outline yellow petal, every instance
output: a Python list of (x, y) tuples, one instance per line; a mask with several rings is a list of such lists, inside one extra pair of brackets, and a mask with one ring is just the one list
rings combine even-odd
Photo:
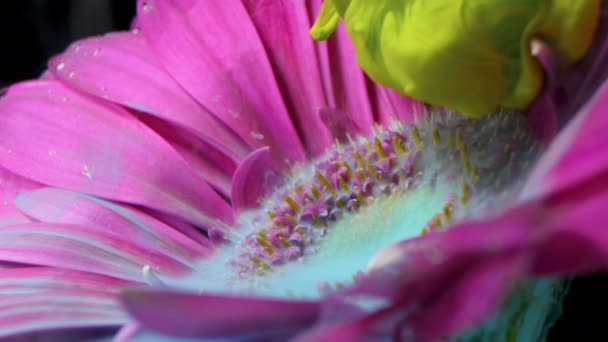
[[(347, 30), (355, 48), (358, 63), (373, 80), (420, 100), (454, 109), (470, 117), (480, 117), (493, 111), (499, 106), (522, 109), (528, 106), (542, 87), (542, 69), (539, 63), (531, 54), (530, 41), (535, 37), (545, 40), (558, 54), (565, 65), (581, 58), (590, 45), (598, 20), (600, 0), (343, 0), (326, 1), (322, 7), (331, 6), (331, 19), (338, 15), (344, 18)], [(326, 37), (317, 33), (316, 37)]]

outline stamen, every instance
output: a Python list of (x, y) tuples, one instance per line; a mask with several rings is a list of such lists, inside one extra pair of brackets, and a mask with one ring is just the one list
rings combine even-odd
[(286, 195), (284, 199), (286, 199), (285, 200), (291, 208), (291, 209), (297, 213), (300, 212), (301, 208), (299, 204), (292, 198), (288, 195)]
[(378, 158), (382, 159), (386, 158), (386, 153), (382, 146), (382, 144), (378, 138), (379, 137), (375, 137), (374, 140), (374, 144), (376, 152), (378, 156)]
[(412, 126), (410, 130), (410, 133), (413, 139), (415, 145), (418, 150), (420, 150), (422, 147), (422, 142), (419, 131), (418, 130), (416, 126)]
[(325, 189), (335, 196), (336, 195), (336, 191), (335, 190), (331, 184), (324, 175), (317, 171), (315, 174), (316, 177), (319, 182), (323, 185)]
[(440, 144), (440, 135), (438, 130), (435, 126), (433, 129), (433, 144), (436, 146)]
[(398, 155), (402, 155), (407, 152), (406, 151), (405, 147), (402, 140), (396, 135), (393, 135), (392, 140), (394, 150), (396, 151)]

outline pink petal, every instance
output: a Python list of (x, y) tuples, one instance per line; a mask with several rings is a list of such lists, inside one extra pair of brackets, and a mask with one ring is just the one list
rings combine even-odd
[(495, 309), (514, 282), (527, 274), (535, 251), (529, 248), (533, 229), (530, 223), (536, 208), (523, 207), (512, 211), (499, 219), (482, 222), (468, 222), (444, 232), (434, 233), (403, 241), (388, 247), (372, 260), (371, 273), (347, 292), (350, 296), (357, 295), (375, 296), (386, 299), (393, 307), (384, 314), (391, 317), (403, 317), (402, 322), (394, 327), (399, 334), (410, 330), (419, 341), (431, 341), (436, 338), (462, 331), (481, 321)]
[(458, 275), (452, 279), (446, 281), (441, 289), (436, 293), (426, 298), (419, 298), (425, 304), (425, 308), (419, 313), (415, 313), (405, 319), (401, 328), (412, 331), (417, 341), (434, 341), (440, 337), (453, 335), (479, 324), (492, 315), (515, 284), (524, 274), (528, 264), (528, 257), (524, 254), (519, 255), (507, 255), (494, 258), (490, 257), (480, 262), (473, 268)]
[(15, 196), (21, 192), (26, 191), (40, 187), (38, 183), (33, 182), (17, 175), (1, 167), (0, 168), (0, 227), (13, 224), (28, 222), (31, 220), (23, 215), (20, 211), (14, 204)]
[(377, 121), (384, 125), (389, 124), (392, 120), (397, 119), (405, 124), (413, 123), (416, 116), (421, 117), (426, 111), (425, 105), (422, 103), (412, 98), (398, 94), (395, 90), (386, 88), (378, 84), (374, 83), (373, 88), (376, 96), (376, 121)]
[(556, 75), (556, 81), (558, 85), (554, 95), (558, 112), (558, 117), (562, 125), (570, 119), (577, 112), (579, 108), (583, 107), (602, 85), (608, 76), (608, 66), (605, 61), (608, 57), (608, 2), (601, 1), (600, 17), (599, 24), (594, 37), (591, 47), (583, 59), (565, 71)]
[(310, 37), (308, 30), (312, 25), (311, 18), (315, 17), (316, 13), (309, 12), (306, 2), (302, 1), (280, 0), (263, 0), (261, 1), (244, 2), (250, 14), (268, 54), (269, 59), (288, 108), (296, 127), (299, 129), (305, 145), (311, 155), (317, 156), (323, 153), (333, 142), (332, 136), (325, 127), (317, 114), (318, 109), (328, 106), (323, 87), (317, 54), (318, 47)]
[[(336, 31), (327, 41), (318, 44), (318, 55), (323, 85), (328, 103), (328, 107), (332, 107), (347, 114), (364, 129), (364, 134), (370, 134), (374, 121), (373, 107), (368, 90), (372, 87), (372, 83), (357, 64), (353, 47), (342, 22), (340, 23)], [(321, 0), (309, 1), (310, 13), (319, 13)]]
[(38, 268), (20, 268), (0, 270), (0, 337), (4, 338), (11, 335), (38, 331), (50, 329), (84, 327), (112, 327), (125, 323), (128, 319), (117, 300), (117, 290), (130, 283), (112, 278), (80, 272), (50, 268), (36, 267)]
[(92, 272), (128, 280), (145, 282), (143, 272), (144, 266), (148, 265), (156, 273), (175, 277), (184, 276), (190, 273), (190, 268), (178, 262), (135, 243), (125, 236), (110, 232), (100, 232), (86, 226), (62, 224), (42, 223), (27, 223), (0, 228), (0, 260), (34, 265), (49, 266)]
[(128, 243), (153, 252), (158, 253), (186, 265), (192, 264), (198, 260), (211, 254), (210, 249), (193, 241), (178, 231), (149, 216), (128, 207), (110, 203), (74, 192), (51, 188), (44, 188), (32, 192), (21, 194), (17, 199), (17, 204), (20, 209), (29, 216), (42, 222), (80, 225), (99, 232), (115, 234), (117, 239), (128, 239)]
[(279, 334), (284, 335), (311, 325), (319, 313), (319, 303), (310, 301), (282, 300), (245, 297), (227, 297), (221, 296), (163, 292), (148, 290), (133, 290), (125, 293), (122, 300), (127, 311), (132, 315), (144, 326), (166, 334), (177, 336), (206, 337), (225, 337), (254, 334), (273, 335)]
[(140, 1), (138, 7), (138, 19), (145, 37), (162, 64), (180, 84), (203, 106), (212, 112), (253, 147), (272, 146), (273, 161), (283, 168), (285, 159), (292, 161), (305, 159), (304, 151), (281, 96), (262, 44), (248, 14), (240, 1), (234, 0), (207, 2), (195, 2), (183, 0), (174, 2), (158, 1)]
[(154, 58), (154, 54), (150, 49), (142, 35), (124, 32), (91, 38), (73, 43), (64, 53), (53, 58), (49, 63), (49, 68), (58, 79), (72, 87), (123, 105), (130, 108), (156, 116), (197, 134), (211, 145), (224, 150), (229, 155), (245, 156), (248, 149), (242, 140), (210, 113), (190, 97), (162, 68)]
[(0, 102), (0, 151), (4, 155), (0, 160), (0, 165), (23, 176), (39, 182), (152, 208), (203, 226), (217, 223), (217, 221), (232, 222), (232, 209), (201, 179), (188, 166), (164, 140), (120, 108), (93, 101), (78, 94), (53, 81), (33, 81), (14, 86)]
[(363, 342), (368, 341), (370, 342), (374, 340), (364, 338), (366, 325), (355, 321), (351, 322), (344, 322), (328, 325), (322, 325), (314, 329), (305, 332), (297, 336), (292, 342), (314, 342), (337, 341), (359, 341)]
[(566, 189), (594, 177), (600, 177), (608, 168), (608, 137), (605, 133), (608, 129), (608, 82), (605, 82), (589, 103), (582, 108), (577, 115), (559, 135), (549, 148), (533, 171), (522, 193), (522, 198), (526, 199), (535, 198)]
[(240, 157), (234, 156), (230, 157), (218, 149), (185, 130), (180, 129), (165, 122), (148, 117), (140, 117), (140, 120), (159, 134), (187, 161), (190, 167), (196, 171), (196, 173), (211, 185), (219, 192), (227, 198), (230, 194), (230, 188), (231, 180), (238, 163), (246, 157), (244, 156)]
[(268, 148), (262, 148), (249, 155), (238, 167), (233, 178), (231, 200), (235, 213), (259, 206), (261, 199), (268, 194), (278, 183), (278, 173), (272, 169), (269, 150)]
[(348, 114), (344, 112), (331, 108), (321, 108), (318, 114), (325, 125), (332, 133), (335, 139), (343, 143), (348, 141), (349, 134), (351, 137), (359, 135), (363, 135), (367, 132), (367, 128), (360, 127), (358, 122)]
[(558, 119), (555, 104), (550, 95), (550, 91), (546, 83), (545, 86), (541, 92), (527, 109), (527, 120), (535, 138), (538, 141), (544, 145), (548, 145), (554, 139), (558, 132)]
[(537, 255), (534, 272), (541, 275), (568, 274), (584, 274), (608, 270), (608, 236), (605, 229), (605, 214), (608, 207), (608, 182), (598, 176), (597, 181), (586, 183), (548, 198), (543, 201), (539, 211), (544, 220), (537, 224), (541, 227), (534, 237), (533, 246)]

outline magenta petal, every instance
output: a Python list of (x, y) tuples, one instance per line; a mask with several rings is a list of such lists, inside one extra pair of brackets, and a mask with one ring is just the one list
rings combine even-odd
[(528, 108), (527, 111), (527, 120), (535, 138), (544, 145), (548, 145), (554, 138), (557, 135), (558, 131), (557, 113), (555, 105), (550, 96), (549, 91), (546, 84), (545, 87)]
[(577, 115), (557, 137), (534, 169), (527, 183), (522, 196), (527, 199), (539, 197), (547, 194), (554, 193), (595, 177), (602, 177), (608, 168), (608, 124), (608, 82), (605, 82), (599, 90), (586, 106), (581, 109)]
[(326, 148), (333, 144), (333, 139), (316, 113), (319, 108), (328, 106), (324, 92), (317, 54), (316, 45), (310, 37), (308, 30), (312, 25), (311, 19), (318, 13), (309, 11), (307, 3), (303, 1), (279, 0), (263, 0), (259, 1), (244, 2), (264, 44), (274, 71), (294, 122), (301, 132), (305, 145), (311, 155), (317, 156), (324, 152)]
[(272, 335), (277, 334), (288, 334), (293, 330), (305, 328), (313, 324), (319, 313), (319, 303), (311, 301), (281, 300), (244, 297), (232, 297), (164, 292), (149, 290), (133, 290), (125, 293), (122, 300), (127, 311), (132, 315), (145, 327), (164, 333), (176, 336), (203, 337), (225, 337), (254, 334)]
[(273, 161), (284, 167), (284, 160), (303, 160), (305, 156), (304, 150), (284, 104), (262, 44), (248, 14), (241, 1), (233, 0), (198, 2), (183, 0), (174, 2), (160, 1), (140, 1), (138, 8), (138, 20), (142, 27), (143, 34), (163, 65), (180, 84), (200, 103), (236, 132), (253, 147), (272, 146)]
[(583, 274), (606, 270), (608, 266), (608, 236), (605, 229), (605, 218), (608, 201), (608, 184), (605, 180), (598, 177), (601, 182), (592, 182), (548, 198), (543, 201), (545, 208), (541, 208), (544, 220), (541, 231), (535, 235), (534, 245), (537, 255), (534, 272), (541, 275), (566, 274)]
[(85, 226), (61, 224), (41, 223), (27, 223), (0, 228), (0, 260), (34, 265), (51, 266), (97, 273), (134, 281), (146, 282), (142, 272), (144, 266), (148, 265), (157, 273), (172, 276), (183, 276), (189, 273), (191, 269), (176, 261), (141, 246), (136, 245), (125, 236), (120, 237), (113, 233), (100, 232)]
[(355, 136), (364, 134), (367, 129), (360, 127), (358, 123), (348, 114), (333, 108), (320, 108), (318, 114), (321, 119), (327, 128), (331, 131), (334, 138), (341, 142), (346, 142), (348, 136)]
[(378, 84), (374, 83), (373, 88), (377, 98), (377, 116), (376, 120), (383, 125), (389, 124), (392, 120), (396, 119), (406, 124), (413, 123), (417, 115), (422, 116), (426, 110), (424, 103), (421, 102), (409, 97), (401, 95), (394, 90), (386, 88)]
[(444, 282), (442, 289), (426, 298), (418, 298), (426, 303), (424, 309), (405, 318), (402, 329), (411, 329), (417, 341), (434, 341), (440, 337), (453, 335), (464, 331), (482, 322), (492, 315), (515, 284), (523, 276), (529, 262), (525, 254), (519, 255), (506, 255), (486, 258), (470, 269), (459, 274)]
[(232, 205), (236, 213), (241, 211), (259, 206), (259, 201), (266, 195), (278, 184), (279, 180), (278, 173), (272, 169), (269, 150), (268, 148), (262, 148), (249, 155), (239, 166), (234, 174), (231, 197)]
[(19, 176), (1, 167), (0, 168), (0, 227), (13, 224), (28, 222), (30, 221), (27, 217), (22, 214), (19, 209), (15, 206), (14, 201), (16, 195), (24, 191), (28, 191), (40, 187), (39, 184)]
[(578, 109), (585, 105), (606, 79), (608, 75), (608, 64), (605, 62), (608, 57), (608, 1), (601, 1), (600, 18), (592, 44), (590, 48), (583, 59), (562, 73), (557, 75), (558, 88), (556, 89), (554, 97), (556, 101), (560, 123), (562, 124), (571, 118), (576, 113)]
[[(347, 114), (365, 130), (365, 134), (371, 133), (374, 121), (373, 106), (369, 90), (372, 84), (358, 65), (356, 61), (354, 49), (342, 22), (340, 23), (335, 33), (325, 42), (317, 45), (319, 62), (322, 73), (322, 80), (328, 103), (328, 107), (332, 107)], [(322, 1), (309, 2), (311, 13), (318, 13)]]
[(73, 87), (145, 113), (151, 114), (194, 132), (214, 146), (225, 149), (231, 153), (244, 156), (247, 152), (247, 147), (240, 138), (190, 97), (164, 70), (156, 61), (143, 36), (129, 32), (122, 32), (91, 38), (74, 43), (62, 54), (53, 58), (49, 64), (49, 68), (59, 80)]
[[(461, 331), (487, 317), (496, 307), (514, 281), (527, 274), (533, 260), (534, 250), (529, 248), (532, 235), (530, 221), (536, 209), (527, 206), (512, 211), (499, 219), (486, 222), (467, 222), (443, 232), (433, 233), (416, 238), (402, 241), (383, 250), (372, 261), (370, 274), (348, 291), (352, 295), (370, 295), (385, 299), (392, 303), (394, 314), (401, 312), (404, 316), (402, 326), (396, 326), (399, 330), (412, 328), (414, 335), (424, 341)], [(471, 298), (476, 298), (475, 303), (469, 303)]]
[[(295, 342), (315, 342), (338, 341), (373, 341), (370, 339), (366, 339), (362, 337), (366, 334), (364, 330), (368, 326), (353, 320), (352, 322), (342, 322), (335, 324), (322, 325), (316, 328), (299, 335), (294, 339), (290, 341)], [(376, 338), (381, 339), (381, 336)]]
[(117, 299), (117, 291), (130, 283), (118, 279), (74, 271), (40, 267), (30, 268), (0, 269), (0, 337), (49, 329), (84, 327), (116, 327), (128, 321), (126, 314), (121, 308)]
[(160, 120), (149, 117), (140, 117), (140, 120), (160, 135), (186, 160), (191, 168), (211, 185), (219, 192), (227, 198), (230, 194), (230, 188), (231, 180), (238, 163), (247, 156), (228, 155), (215, 147), (200, 139), (196, 135)]
[(43, 222), (79, 225), (101, 232), (115, 234), (117, 239), (128, 239), (128, 243), (153, 252), (158, 253), (186, 265), (192, 264), (198, 260), (211, 254), (210, 248), (198, 244), (178, 231), (149, 216), (128, 207), (110, 203), (74, 192), (51, 188), (44, 188), (36, 191), (22, 194), (18, 197), (16, 202), (19, 208), (30, 217)]
[(53, 81), (34, 81), (13, 86), (9, 92), (0, 102), (0, 133), (2, 137), (0, 165), (23, 176), (39, 182), (152, 208), (173, 215), (202, 226), (217, 224), (218, 220), (229, 222), (233, 220), (230, 206), (189, 167), (163, 139), (120, 108), (95, 102), (78, 94)]

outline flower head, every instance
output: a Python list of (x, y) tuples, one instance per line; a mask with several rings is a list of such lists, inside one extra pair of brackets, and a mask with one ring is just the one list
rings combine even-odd
[[(594, 220), (602, 204), (602, 192), (592, 191), (595, 177), (606, 168), (595, 146), (601, 146), (603, 88), (545, 155), (527, 116), (501, 109), (477, 121), (403, 97), (369, 81), (355, 64), (353, 50), (342, 28), (326, 43), (313, 43), (306, 32), (321, 1), (147, 1), (140, 1), (133, 30), (80, 41), (49, 62), (49, 70), (42, 79), (13, 85), (0, 101), (0, 164), (3, 181), (12, 186), (0, 193), (7, 203), (0, 217), (0, 273), (10, 298), (0, 298), (0, 335), (83, 326), (115, 329), (133, 319), (139, 323), (126, 325), (118, 336), (125, 339), (142, 328), (180, 337), (303, 340), (382, 338), (427, 340), (460, 334), (487, 319), (508, 292), (526, 276), (596, 270), (604, 264), (592, 254), (605, 250), (601, 244), (591, 246), (584, 258), (569, 258), (596, 234)], [(543, 331), (519, 326), (522, 319), (542, 326), (563, 283), (550, 280), (519, 287), (500, 316), (470, 334), (507, 334), (506, 325), (519, 327), (510, 334), (535, 339)], [(576, 199), (585, 205), (562, 211)], [(544, 295), (532, 301), (528, 295), (538, 292)], [(543, 119), (556, 113), (542, 110)], [(555, 174), (566, 169), (563, 180)]]

